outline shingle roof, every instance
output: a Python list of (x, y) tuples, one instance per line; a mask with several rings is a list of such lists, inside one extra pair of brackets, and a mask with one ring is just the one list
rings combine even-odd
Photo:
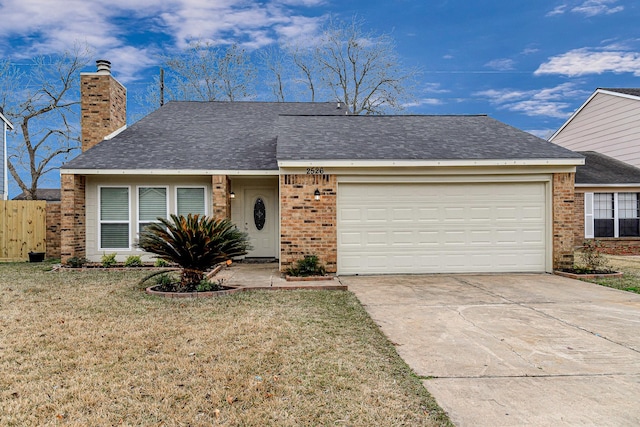
[[(580, 155), (486, 116), (359, 116), (325, 117), (281, 116), (278, 120), (279, 131), (277, 149), (278, 160), (346, 160), (350, 159), (375, 160), (415, 160), (419, 159), (440, 160), (493, 159), (580, 159)], [(300, 140), (305, 142), (304, 150), (300, 146)]]
[[(38, 200), (51, 201), (61, 201), (61, 189), (36, 189), (36, 195)], [(13, 198), (13, 200), (26, 200), (27, 196), (25, 192), (23, 192)]]
[(620, 93), (635, 96), (640, 97), (640, 88), (601, 88), (599, 89), (603, 90)]
[(605, 185), (618, 184), (640, 184), (640, 169), (618, 160), (593, 151), (578, 152), (585, 156), (585, 165), (577, 166), (575, 180), (577, 184), (601, 184)]
[(337, 114), (344, 115), (346, 110), (337, 108), (337, 103), (204, 102), (170, 102), (133, 125), (112, 139), (103, 141), (64, 165), (68, 169), (162, 169), (175, 170), (179, 169), (202, 170), (277, 170), (275, 123), (279, 114)]
[(63, 169), (96, 169), (215, 170), (278, 170), (278, 160), (334, 159), (401, 160), (427, 159), (580, 159), (580, 155), (485, 116), (349, 116), (334, 103), (198, 102), (170, 102), (113, 138), (102, 142), (64, 165)]

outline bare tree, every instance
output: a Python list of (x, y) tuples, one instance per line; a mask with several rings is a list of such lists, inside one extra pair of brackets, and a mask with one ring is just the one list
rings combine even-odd
[[(292, 65), (287, 67), (293, 75), (288, 79), (278, 76), (282, 80), (295, 82), (304, 85), (305, 98), (312, 102), (318, 100), (336, 100), (344, 103), (351, 114), (379, 114), (384, 112), (401, 110), (403, 103), (412, 99), (412, 88), (419, 73), (418, 69), (403, 66), (395, 48), (395, 44), (392, 38), (386, 34), (379, 35), (365, 30), (363, 21), (354, 18), (349, 23), (330, 19), (318, 37), (310, 39), (305, 42), (280, 47), (286, 56), (286, 61)], [(276, 74), (274, 66), (266, 66), (272, 74)]]
[(255, 75), (255, 69), (247, 52), (235, 44), (225, 48), (216, 47), (209, 43), (195, 42), (180, 55), (166, 58), (165, 62), (167, 70), (165, 84), (167, 98), (175, 100), (200, 100), (204, 101), (225, 100), (232, 101), (253, 96), (252, 86)]
[(8, 72), (11, 83), (5, 83), (1, 88), (0, 101), (6, 114), (16, 127), (16, 132), (11, 135), (13, 142), (9, 144), (8, 167), (12, 177), (29, 199), (36, 199), (40, 180), (48, 173), (57, 169), (70, 153), (79, 148), (80, 142), (76, 107), (79, 103), (79, 73), (89, 62), (89, 52), (86, 47), (78, 47), (59, 56), (35, 57), (28, 73), (19, 73), (15, 67)]

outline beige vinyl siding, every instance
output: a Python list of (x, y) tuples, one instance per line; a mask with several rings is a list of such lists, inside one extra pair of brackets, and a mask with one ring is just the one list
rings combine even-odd
[(610, 95), (605, 93), (598, 93), (591, 100), (553, 139), (553, 143), (575, 151), (596, 151), (640, 168), (640, 151), (637, 147), (640, 143), (640, 101), (619, 96)]
[(168, 207), (168, 213), (175, 213), (177, 209), (176, 202), (176, 187), (205, 187), (205, 201), (208, 213), (211, 213), (211, 177), (207, 176), (141, 176), (132, 175), (128, 176), (88, 176), (86, 186), (86, 257), (91, 261), (99, 262), (102, 256), (106, 253), (118, 252), (117, 261), (124, 261), (128, 255), (142, 255), (143, 261), (152, 261), (153, 258), (133, 246), (134, 240), (129, 250), (100, 250), (100, 240), (98, 235), (99, 225), (99, 187), (117, 187), (128, 186), (130, 193), (130, 204), (129, 209), (131, 213), (129, 224), (130, 236), (136, 236), (138, 232), (138, 201), (137, 192), (139, 187), (167, 187)]

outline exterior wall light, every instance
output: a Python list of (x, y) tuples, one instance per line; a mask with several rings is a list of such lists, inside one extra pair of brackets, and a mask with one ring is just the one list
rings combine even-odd
[(235, 192), (231, 191), (230, 194), (230, 199), (235, 199)]
[(319, 189), (316, 189), (314, 193), (314, 196), (315, 200), (320, 200), (321, 193), (320, 193)]

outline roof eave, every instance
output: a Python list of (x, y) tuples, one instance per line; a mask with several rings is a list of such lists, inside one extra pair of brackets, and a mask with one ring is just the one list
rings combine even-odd
[(173, 176), (232, 175), (279, 175), (279, 170), (216, 170), (178, 169), (174, 170), (168, 169), (96, 169), (74, 168), (60, 168), (60, 174), (77, 175), (150, 175)]
[(481, 159), (439, 160), (437, 159), (431, 160), (326, 160), (319, 159), (313, 160), (282, 160), (278, 161), (278, 167), (283, 168), (310, 167), (423, 167), (472, 167), (495, 166), (577, 166), (584, 165), (585, 158), (563, 158), (561, 159)]

